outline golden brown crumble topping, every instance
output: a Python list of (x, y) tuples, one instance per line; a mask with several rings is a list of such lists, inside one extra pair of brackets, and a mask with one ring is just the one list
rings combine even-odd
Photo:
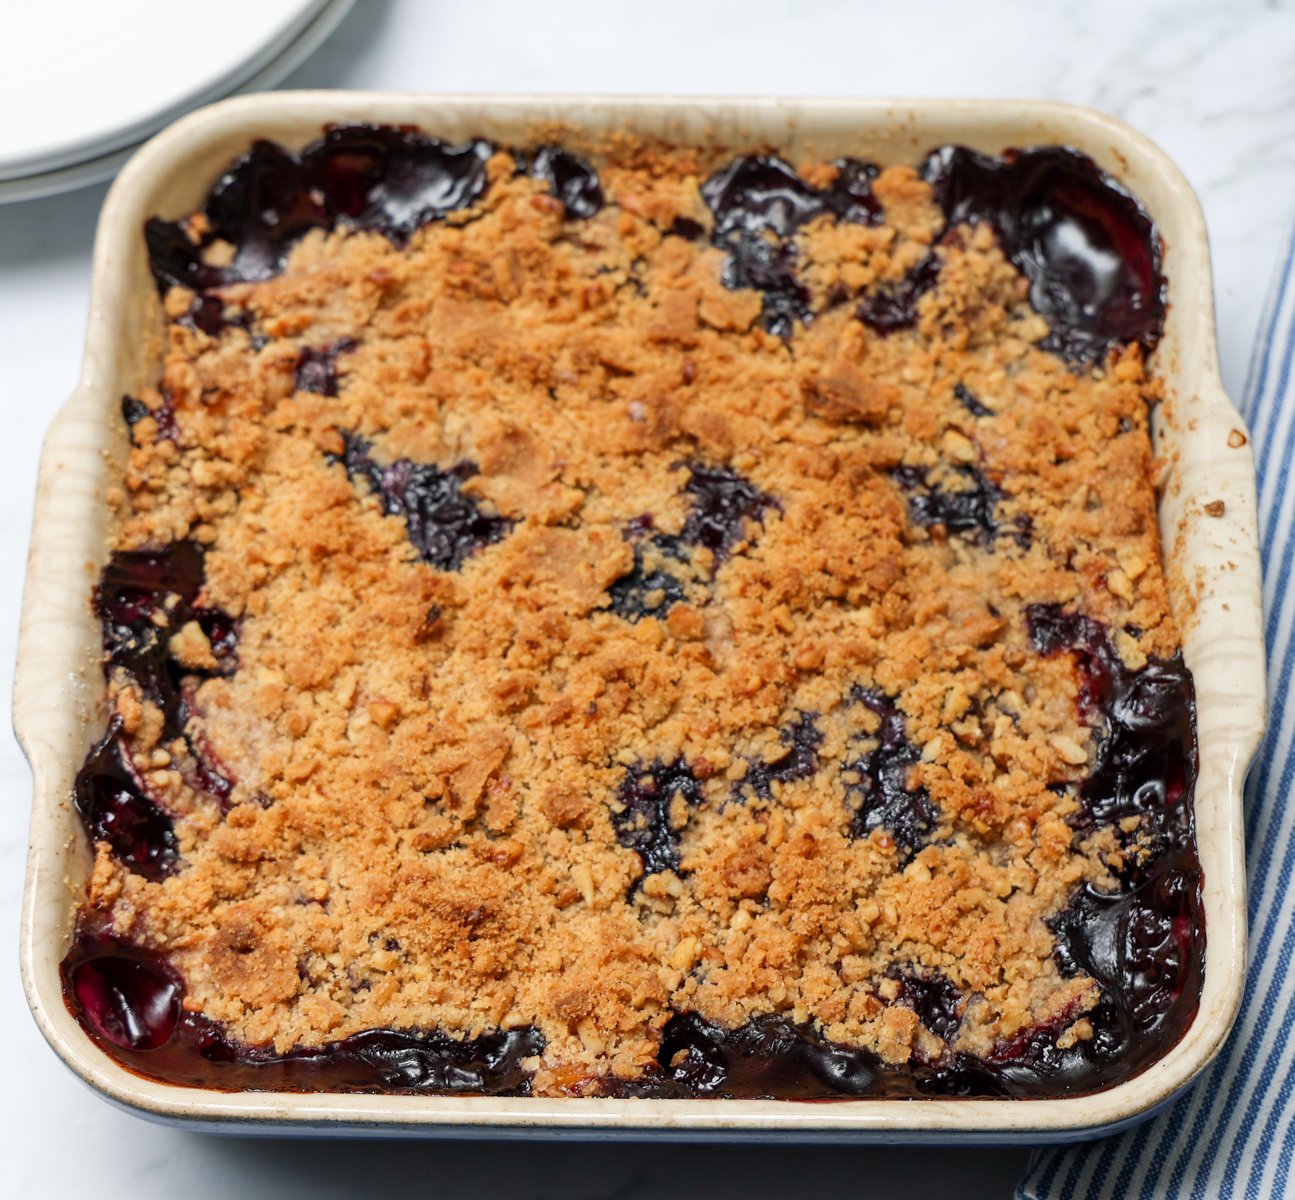
[[(680, 218), (711, 227), (696, 152), (626, 146), (599, 167), (607, 205), (582, 222), (499, 151), (482, 200), (396, 245), (376, 232), (314, 230), (298, 243), (281, 275), (223, 289), (226, 312), (251, 317), (213, 337), (180, 322), (193, 294), (171, 289), (162, 375), (133, 434), (117, 549), (138, 549), (190, 538), (206, 546), (204, 603), (238, 618), (237, 671), (201, 680), (188, 699), (201, 744), (234, 783), (227, 813), (184, 781), (187, 746), (125, 673), (110, 682), (135, 763), (174, 814), (184, 870), (155, 882), (125, 868), (101, 844), (89, 901), (122, 937), (164, 951), (186, 982), (186, 1003), (250, 1044), (315, 1045), (376, 1027), (440, 1029), (459, 1036), (533, 1024), (547, 1041), (532, 1084), (536, 1094), (580, 1090), (592, 1076), (636, 1077), (653, 1059), (672, 1010), (729, 1026), (775, 1012), (897, 1064), (946, 1050), (901, 996), (900, 976), (942, 977), (964, 998), (952, 1048), (981, 1054), (1035, 1026), (1061, 1022), (1065, 1044), (1090, 1036), (1096, 984), (1058, 971), (1049, 924), (1083, 882), (1104, 883), (1124, 852), (1109, 831), (1077, 835), (1069, 823), (1094, 752), (1072, 659), (1031, 647), (1025, 605), (1061, 605), (1104, 623), (1129, 669), (1178, 650), (1161, 571), (1147, 427), (1159, 390), (1134, 346), (1081, 373), (1037, 345), (1049, 331), (987, 225), (963, 226), (938, 244), (939, 280), (918, 302), (917, 326), (882, 337), (832, 297), (901, 279), (931, 251), (944, 219), (913, 169), (891, 166), (872, 182), (883, 224), (810, 221), (793, 238), (816, 318), (787, 341), (759, 328), (760, 292), (723, 286), (724, 249), (664, 232)], [(476, 465), (460, 487), (501, 532), (447, 571), (418, 554), (406, 523), (346, 457), (358, 445), (374, 464)], [(859, 827), (860, 768), (892, 728), (913, 748), (902, 786), (931, 806), (920, 838)], [(697, 503), (688, 482), (721, 467), (761, 499), (718, 550), (682, 536)], [(658, 832), (678, 863), (648, 872), (625, 830), (645, 832), (625, 787), (655, 784), (682, 761), (686, 771)], [(987, 517), (964, 531), (914, 519), (914, 503), (988, 484)], [(172, 636), (172, 657), (196, 671), (216, 661), (196, 620)], [(330, 352), (336, 395), (298, 387), (302, 352)], [(617, 610), (614, 585), (638, 571), (640, 611)], [(808, 756), (806, 770), (778, 770), (794, 742)], [(809, 164), (802, 176), (826, 186), (835, 169)]]

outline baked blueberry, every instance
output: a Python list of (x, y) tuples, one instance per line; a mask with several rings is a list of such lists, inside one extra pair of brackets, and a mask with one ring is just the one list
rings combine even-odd
[(341, 354), (353, 350), (356, 345), (354, 339), (344, 338), (325, 346), (303, 348), (299, 354), (295, 369), (295, 384), (298, 391), (310, 392), (329, 397), (338, 395), (337, 357)]
[[(206, 229), (196, 242), (180, 223), (151, 219), (144, 230), (158, 287), (182, 286), (201, 293), (233, 283), (262, 280), (280, 272), (294, 243), (310, 229), (330, 229), (339, 224), (378, 232), (400, 244), (422, 225), (474, 204), (486, 188), (485, 164), (494, 147), (480, 139), (455, 146), (405, 128), (340, 125), (295, 155), (270, 141), (261, 140), (229, 168), (214, 187), (203, 209)], [(212, 242), (226, 242), (235, 250), (231, 261), (217, 265), (204, 255)], [(203, 309), (193, 319), (214, 328), (214, 312)]]
[(752, 523), (762, 523), (765, 509), (779, 507), (776, 500), (734, 469), (723, 466), (710, 466), (698, 463), (684, 463), (690, 478), (683, 489), (693, 501), (679, 538), (687, 545), (705, 546), (721, 560), (746, 536)]
[(323, 195), (329, 220), (380, 233), (400, 245), (420, 227), (468, 207), (481, 197), (487, 186), (485, 165), (495, 148), (481, 138), (454, 144), (405, 128), (353, 125), (336, 127), (300, 153), (301, 175), (313, 194)]
[[(619, 786), (610, 819), (620, 845), (637, 852), (642, 863), (642, 873), (629, 892), (632, 898), (643, 876), (669, 870), (678, 873), (680, 869), (679, 845), (687, 807), (695, 807), (703, 801), (703, 784), (684, 759), (679, 758), (669, 761), (658, 760), (628, 769)], [(682, 815), (676, 807), (676, 800), (686, 807)]]
[(851, 702), (864, 705), (880, 719), (876, 734), (866, 739), (869, 747), (847, 759), (843, 772), (852, 835), (864, 838), (877, 830), (885, 830), (894, 841), (901, 863), (906, 863), (927, 841), (940, 815), (925, 789), (910, 787), (911, 770), (920, 760), (920, 751), (907, 740), (902, 716), (891, 699), (875, 689), (855, 688)]
[(634, 565), (631, 571), (615, 580), (608, 588), (611, 611), (626, 620), (636, 622), (647, 616), (664, 617), (671, 606), (686, 599), (685, 586), (678, 577), (665, 570), (645, 570), (643, 563), (644, 549), (640, 544), (633, 547)]
[[(752, 525), (762, 524), (765, 509), (779, 507), (778, 502), (734, 469), (692, 462), (677, 464), (690, 474), (683, 488), (691, 503), (679, 534), (656, 532), (653, 517), (646, 513), (626, 524), (624, 535), (633, 545), (634, 563), (632, 570), (609, 586), (610, 610), (633, 623), (648, 615), (664, 617), (672, 605), (686, 599), (687, 564), (695, 547), (704, 547), (711, 552), (716, 566), (752, 532)], [(643, 565), (648, 546), (653, 547), (659, 566), (649, 570)]]
[(711, 1095), (732, 1097), (781, 1096), (786, 1098), (861, 1095), (872, 1093), (878, 1081), (877, 1061), (873, 1056), (829, 1042), (810, 1028), (773, 1015), (757, 1017), (731, 1030), (707, 1021), (695, 1013), (676, 1013), (666, 1025), (658, 1055), (661, 1070), (655, 1090), (649, 1083), (647, 1094)]
[(446, 469), (401, 458), (383, 466), (370, 457), (370, 444), (358, 435), (343, 433), (345, 450), (340, 460), (352, 480), (365, 479), (388, 515), (403, 516), (411, 543), (425, 561), (442, 570), (457, 570), (480, 549), (501, 540), (513, 525), (511, 520), (484, 512), (478, 500), (462, 491), (462, 484), (479, 473), (475, 464), (464, 460)]
[(954, 393), (955, 397), (964, 409), (974, 417), (989, 417), (994, 415), (994, 411), (988, 407), (968, 388), (963, 383), (959, 383), (955, 386)]
[(916, 324), (918, 301), (937, 284), (940, 271), (940, 259), (932, 250), (899, 281), (878, 285), (863, 298), (857, 310), (858, 317), (869, 328), (882, 335), (887, 335)]
[(913, 1010), (925, 1028), (947, 1043), (952, 1041), (961, 1025), (965, 1007), (965, 997), (946, 977), (935, 971), (902, 970), (897, 967), (888, 972), (889, 977), (899, 982), (898, 1003)]
[(787, 783), (812, 776), (818, 768), (818, 749), (824, 738), (815, 723), (817, 714), (802, 711), (792, 724), (780, 731), (780, 741), (785, 748), (779, 756), (771, 760), (749, 760), (746, 772), (733, 788), (734, 797), (741, 799), (752, 795), (765, 799), (771, 798), (773, 782)]
[[(104, 569), (94, 597), (95, 611), (102, 622), (107, 664), (127, 670), (149, 698), (161, 708), (169, 735), (182, 734), (188, 709), (181, 694), (180, 681), (184, 675), (227, 673), (236, 667), (237, 625), (219, 609), (195, 606), (203, 581), (203, 551), (196, 543), (181, 540), (159, 550), (115, 551)], [(192, 620), (217, 636), (211, 650), (218, 663), (214, 671), (178, 663), (171, 655), (170, 638)]]
[(105, 939), (86, 948), (83, 959), (70, 971), (72, 995), (89, 1027), (103, 1039), (122, 1049), (141, 1051), (158, 1050), (172, 1038), (180, 1020), (182, 988), (177, 978), (155, 954)]
[(587, 219), (593, 216), (602, 208), (605, 201), (601, 185), (596, 170), (584, 159), (555, 145), (544, 145), (537, 151), (531, 163), (531, 173), (549, 185), (552, 194), (562, 201), (568, 218)]
[(931, 471), (922, 467), (902, 466), (893, 470), (893, 478), (907, 494), (910, 519), (920, 527), (942, 526), (952, 533), (966, 534), (971, 540), (986, 544), (991, 544), (999, 529), (995, 508), (1005, 495), (979, 467), (960, 465), (949, 469), (950, 474), (967, 486), (954, 489), (945, 489), (931, 483)]
[(703, 183), (702, 194), (715, 219), (714, 243), (729, 252), (721, 278), (726, 288), (754, 288), (764, 293), (761, 325), (772, 333), (789, 338), (796, 322), (806, 323), (812, 318), (809, 289), (796, 276), (797, 252), (792, 237), (800, 227), (821, 216), (868, 224), (880, 219), (880, 207), (870, 189), (875, 167), (852, 159), (838, 160), (836, 180), (822, 191), (805, 182), (786, 161), (774, 155), (754, 154), (739, 156)]
[(1052, 327), (1043, 345), (1076, 365), (1100, 361), (1111, 347), (1134, 341), (1153, 348), (1164, 324), (1166, 287), (1161, 270), (1161, 244), (1148, 215), (1131, 195), (1080, 152), (1062, 147), (1009, 151), (1001, 157), (990, 157), (960, 146), (946, 146), (931, 154), (922, 170), (950, 226), (965, 222), (988, 221), (996, 231), (1005, 254), (1030, 282), (1030, 304)]
[(150, 793), (123, 744), (120, 720), (114, 720), (105, 738), (92, 750), (75, 778), (74, 795), (76, 809), (92, 842), (107, 842), (115, 858), (135, 873), (155, 882), (177, 871), (180, 862), (179, 847), (172, 817)]

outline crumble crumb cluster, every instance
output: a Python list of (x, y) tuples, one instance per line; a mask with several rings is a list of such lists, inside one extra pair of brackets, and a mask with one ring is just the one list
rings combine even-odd
[(83, 925), (162, 959), (184, 1005), (235, 1044), (283, 1057), (380, 1029), (430, 1031), (459, 1041), (527, 1030), (511, 1085), (542, 1095), (650, 1093), (735, 1031), (770, 1028), (858, 1054), (879, 1075), (1046, 1059), (1099, 1039), (1121, 983), (1087, 952), (1079, 915), (1163, 951), (1146, 962), (1120, 951), (1146, 1031), (1179, 1000), (1189, 869), (1172, 901), (1145, 901), (1155, 857), (1190, 836), (1191, 729), (1174, 743), (1187, 771), (1159, 788), (1160, 805), (1188, 808), (1180, 834), (1113, 784), (1104, 810), (1091, 781), (1149, 769), (1119, 738), (1149, 679), (1191, 706), (1161, 569), (1147, 412), (1161, 394), (1136, 338), (1066, 346), (1065, 315), (1030, 299), (1040, 282), (1001, 223), (942, 201), (939, 175), (849, 162), (801, 165), (617, 140), (593, 168), (562, 150), (523, 155), (475, 143), (455, 161), (459, 191), (429, 216), (383, 227), (359, 199), (333, 223), (303, 220), (288, 240), (228, 241), (220, 205), (150, 233), (167, 322), (159, 383), (124, 404), (131, 440), (113, 559), (101, 587), (113, 722), (77, 800), (99, 841)]

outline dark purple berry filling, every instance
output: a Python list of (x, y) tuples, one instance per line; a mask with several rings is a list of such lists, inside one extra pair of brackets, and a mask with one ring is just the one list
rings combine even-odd
[[(222, 813), (227, 811), (234, 784), (234, 780), (221, 762), (204, 734), (200, 732), (189, 732), (184, 736), (189, 752), (189, 761), (178, 764), (182, 775), (189, 786), (215, 800), (219, 803)], [(191, 705), (186, 698), (186, 703), (190, 709)]]
[[(188, 730), (194, 679), (235, 671), (237, 664), (237, 624), (220, 609), (195, 606), (203, 585), (203, 552), (197, 544), (182, 540), (158, 551), (116, 552), (107, 563), (93, 599), (104, 632), (105, 668), (125, 670), (163, 715), (163, 733), (170, 738), (183, 737), (191, 753), (181, 767), (190, 785), (226, 807), (234, 784), (202, 737)], [(151, 793), (126, 753), (119, 720), (113, 720), (104, 739), (89, 754), (74, 783), (75, 804), (92, 840), (108, 842), (115, 856), (133, 871), (155, 880), (179, 868), (178, 847), (171, 817)], [(217, 667), (210, 669), (182, 665), (171, 656), (170, 638), (190, 621), (195, 621), (207, 636)]]
[(1199, 868), (1183, 863), (1152, 872), (1141, 885), (1127, 892), (1103, 893), (1089, 886), (1050, 924), (1057, 939), (1056, 959), (1065, 974), (1087, 973), (1102, 986), (1108, 1008), (1105, 1035), (1128, 1043), (1153, 1031), (1186, 993), (1199, 988), (1199, 964), (1193, 952), (1201, 906)]
[(178, 441), (179, 433), (175, 420), (173, 409), (168, 399), (156, 409), (151, 409), (139, 399), (124, 395), (121, 404), (121, 411), (130, 433), (132, 443), (138, 446), (135, 436), (135, 427), (147, 417), (153, 418), (156, 426), (155, 440), (159, 441), (163, 440)]
[[(1152, 1034), (1160, 1045), (1177, 1040), (1193, 1016), (1199, 992), (1203, 929), (1200, 867), (1194, 849), (1192, 804), (1197, 763), (1194, 697), (1191, 677), (1178, 654), (1171, 660), (1152, 659), (1142, 670), (1132, 671), (1123, 664), (1104, 626), (1091, 618), (1051, 605), (1034, 605), (1025, 611), (1031, 640), (1039, 654), (1071, 654), (1079, 683), (1078, 710), (1094, 729), (1095, 761), (1079, 792), (1084, 815), (1074, 823), (1081, 831), (1099, 826), (1115, 829), (1124, 859), (1112, 868), (1118, 882), (1114, 892), (1086, 886), (1052, 924), (1057, 940), (1057, 961), (1067, 975), (1086, 972), (1103, 987), (1103, 1002), (1091, 1017), (1097, 1034), (1087, 1048), (1091, 1055), (1118, 1058), (1136, 1054)], [(1139, 817), (1138, 827), (1127, 833), (1119, 824), (1129, 817)]]
[[(181, 224), (151, 218), (144, 228), (154, 276), (161, 291), (171, 286), (187, 287), (199, 293), (231, 283), (266, 279), (281, 270), (291, 245), (309, 229), (328, 227), (330, 217), (321, 199), (312, 196), (300, 162), (276, 144), (259, 140), (248, 153), (236, 161), (214, 186), (203, 208), (210, 230), (195, 244)], [(206, 246), (219, 239), (235, 246), (233, 260), (226, 266), (209, 265), (202, 257)]]
[(483, 512), (478, 501), (463, 492), (462, 484), (479, 472), (475, 464), (465, 461), (446, 469), (401, 458), (384, 466), (370, 458), (370, 443), (356, 434), (342, 433), (345, 449), (340, 459), (329, 456), (331, 461), (341, 461), (352, 480), (364, 478), (382, 503), (385, 513), (404, 517), (410, 540), (422, 559), (441, 570), (458, 570), (477, 551), (502, 539), (512, 527), (513, 521)]
[[(491, 145), (479, 139), (456, 147), (407, 128), (349, 126), (334, 128), (295, 156), (267, 140), (258, 142), (220, 178), (203, 208), (208, 228), (196, 244), (180, 224), (151, 219), (145, 230), (158, 286), (184, 285), (200, 294), (182, 321), (215, 336), (228, 325), (219, 298), (206, 294), (228, 283), (263, 280), (280, 271), (291, 247), (306, 231), (343, 225), (380, 232), (400, 244), (420, 226), (472, 205), (484, 192)], [(1061, 147), (1014, 151), (993, 158), (951, 145), (931, 153), (922, 169), (946, 218), (946, 230), (964, 221), (990, 221), (1010, 259), (1030, 281), (1030, 302), (1053, 328), (1043, 345), (1075, 364), (1098, 362), (1112, 345), (1136, 341), (1154, 347), (1163, 325), (1166, 298), (1159, 239), (1147, 214), (1133, 198), (1081, 153)], [(839, 160), (837, 178), (826, 189), (813, 188), (776, 155), (740, 155), (704, 183), (702, 194), (715, 217), (714, 243), (730, 253), (722, 273), (726, 287), (760, 289), (765, 295), (761, 324), (780, 336), (789, 337), (796, 321), (812, 320), (808, 291), (796, 276), (795, 230), (819, 216), (872, 225), (884, 218), (871, 186), (877, 168), (850, 158)], [(589, 218), (605, 204), (597, 172), (584, 160), (555, 146), (543, 146), (528, 165), (562, 202), (570, 218)], [(917, 302), (935, 283), (941, 263), (932, 252), (901, 281), (876, 288), (861, 300), (859, 318), (885, 335), (914, 324)], [(235, 246), (233, 261), (219, 267), (204, 261), (203, 251), (217, 239)], [(680, 220), (668, 232), (691, 239), (701, 232), (695, 221)]]
[(644, 876), (667, 870), (680, 872), (679, 844), (680, 832), (671, 821), (671, 807), (676, 796), (681, 796), (688, 806), (695, 807), (703, 801), (702, 782), (682, 758), (670, 762), (655, 761), (628, 770), (617, 791), (617, 805), (611, 813), (612, 826), (621, 845), (636, 852), (642, 861), (642, 872), (631, 888), (627, 898), (632, 898)]
[(948, 1041), (955, 1037), (962, 1021), (964, 1006), (962, 993), (946, 978), (937, 972), (929, 971), (921, 973), (902, 972), (895, 968), (889, 975), (900, 984), (897, 1001), (915, 1012), (924, 1027), (941, 1039)]
[[(732, 468), (694, 463), (680, 463), (690, 474), (684, 489), (692, 503), (679, 534), (657, 533), (652, 516), (647, 513), (628, 522), (623, 535), (634, 544), (634, 567), (609, 586), (610, 610), (633, 623), (648, 615), (664, 617), (671, 606), (686, 599), (684, 581), (670, 569), (669, 562), (687, 563), (692, 549), (700, 546), (712, 551), (716, 567), (747, 535), (751, 523), (762, 524), (766, 508), (780, 509), (779, 502)], [(644, 570), (644, 540), (656, 548), (666, 562), (659, 570)]]
[(994, 411), (988, 407), (969, 389), (963, 383), (959, 383), (955, 386), (954, 393), (955, 397), (965, 410), (974, 417), (978, 418), (995, 416)]
[[(1130, 195), (1083, 154), (1063, 146), (1008, 151), (1000, 157), (986, 156), (956, 145), (934, 150), (921, 169), (945, 218), (945, 235), (962, 222), (989, 222), (1007, 258), (1028, 278), (1030, 305), (1047, 320), (1052, 330), (1041, 346), (1077, 366), (1100, 362), (1111, 347), (1134, 342), (1153, 348), (1164, 326), (1166, 284), (1160, 270), (1161, 242), (1148, 215)], [(918, 300), (937, 282), (941, 259), (932, 251), (899, 283), (882, 285), (866, 295), (857, 313), (864, 324), (884, 335), (915, 324)]]
[(773, 782), (785, 783), (811, 777), (818, 768), (818, 749), (823, 740), (823, 735), (815, 725), (816, 713), (801, 712), (794, 723), (780, 732), (780, 739), (786, 750), (773, 761), (748, 761), (747, 773), (733, 785), (733, 796), (738, 799), (746, 799), (753, 795), (763, 799), (771, 798)]
[(918, 302), (938, 281), (941, 260), (931, 251), (899, 281), (879, 285), (864, 297), (857, 311), (858, 318), (867, 326), (879, 334), (888, 335), (916, 324)]
[(769, 1095), (797, 1099), (874, 1094), (880, 1075), (876, 1058), (871, 1054), (829, 1042), (808, 1026), (797, 1026), (785, 1018), (772, 1015), (757, 1017), (732, 1031), (712, 1023), (694, 1013), (678, 1013), (666, 1024), (658, 1056), (659, 1068), (640, 1082), (606, 1088), (611, 1094), (648, 1095), (664, 1098), (696, 1096), (749, 1097)]
[(165, 964), (150, 952), (111, 942), (103, 941), (87, 946), (75, 944), (64, 964), (65, 981), (69, 980), (80, 1018), (90, 1031), (122, 1051), (157, 1051), (171, 1040), (181, 1019), (182, 985)]
[(892, 476), (906, 493), (909, 516), (913, 523), (924, 528), (941, 527), (951, 534), (963, 535), (981, 545), (990, 546), (999, 535), (1009, 536), (1026, 550), (1032, 542), (1032, 522), (1026, 517), (1019, 518), (1006, 530), (1001, 527), (997, 515), (997, 505), (1007, 496), (980, 467), (960, 464), (950, 469), (968, 485), (958, 490), (947, 490), (930, 483), (928, 469), (916, 466), (902, 466), (892, 470)]
[(295, 386), (298, 391), (310, 392), (328, 397), (338, 396), (337, 358), (340, 354), (354, 350), (357, 342), (350, 338), (344, 338), (327, 346), (303, 348), (298, 357), (295, 369)]
[(268, 1047), (244, 1045), (231, 1040), (217, 1023), (182, 1010), (182, 986), (162, 960), (146, 949), (82, 931), (62, 964), (65, 997), (72, 1011), (94, 1037), (111, 1045), (114, 1055), (142, 1074), (180, 1084), (235, 1090), (528, 1094), (530, 1074), (522, 1062), (543, 1052), (545, 1042), (539, 1031), (528, 1026), (459, 1040), (435, 1031), (374, 1029), (314, 1049), (302, 1048), (280, 1055)]
[(684, 586), (676, 576), (664, 570), (646, 571), (643, 564), (643, 547), (636, 545), (634, 549), (634, 565), (630, 572), (614, 581), (609, 587), (610, 611), (634, 624), (646, 616), (663, 617), (674, 604), (681, 602), (686, 598)]
[[(183, 286), (201, 293), (232, 283), (267, 279), (280, 271), (293, 244), (310, 229), (331, 229), (340, 224), (381, 233), (399, 245), (420, 226), (470, 206), (486, 188), (485, 164), (494, 147), (480, 139), (455, 146), (411, 130), (386, 127), (348, 126), (335, 128), (294, 156), (273, 142), (257, 141), (250, 152), (236, 161), (214, 186), (202, 210), (210, 228), (195, 245), (181, 224), (151, 219), (144, 230), (158, 287)], [(204, 249), (218, 239), (236, 247), (233, 259), (227, 266), (212, 266), (203, 260)], [(210, 328), (216, 324), (214, 310), (202, 317)]]
[(763, 293), (760, 325), (769, 332), (784, 339), (790, 338), (796, 321), (804, 324), (811, 318), (809, 289), (799, 282), (796, 273), (796, 248), (791, 240), (776, 242), (746, 230), (738, 230), (726, 242), (731, 252), (722, 269), (721, 282), (729, 290), (754, 289)]
[(902, 716), (889, 698), (873, 689), (855, 688), (851, 700), (866, 706), (880, 718), (879, 728), (873, 737), (874, 747), (846, 761), (844, 768), (851, 834), (856, 837), (866, 837), (876, 830), (884, 830), (893, 838), (901, 863), (906, 863), (926, 843), (939, 818), (938, 811), (924, 788), (909, 788), (910, 769), (920, 760), (920, 751), (907, 740)]
[(729, 165), (710, 177), (702, 187), (702, 196), (715, 217), (717, 241), (738, 230), (754, 233), (770, 232), (783, 239), (822, 214), (861, 224), (878, 224), (883, 214), (870, 186), (878, 171), (874, 165), (847, 158), (836, 161), (837, 177), (827, 189), (818, 189), (805, 182), (786, 161), (774, 155), (752, 154), (737, 156)]
[(690, 476), (684, 490), (693, 500), (693, 505), (685, 520), (679, 539), (685, 544), (703, 546), (714, 552), (717, 561), (727, 555), (744, 537), (748, 523), (762, 523), (765, 508), (779, 508), (777, 501), (735, 470), (727, 467), (710, 467), (697, 463), (685, 463)]
[(787, 161), (772, 155), (751, 154), (738, 157), (704, 183), (701, 194), (715, 217), (714, 244), (730, 252), (722, 271), (722, 281), (729, 289), (754, 288), (764, 293), (761, 325), (781, 338), (790, 337), (795, 321), (805, 323), (812, 319), (809, 290), (797, 280), (794, 234), (801, 226), (824, 214), (840, 220), (873, 225), (881, 219), (881, 209), (870, 188), (877, 168), (850, 158), (837, 162), (838, 176), (827, 189), (816, 189), (801, 179)]
[[(1117, 874), (1131, 884), (1147, 879), (1146, 862), (1153, 871), (1177, 848), (1190, 843), (1193, 830), (1191, 806), (1196, 765), (1193, 682), (1179, 655), (1169, 660), (1152, 659), (1141, 671), (1130, 671), (1123, 665), (1104, 627), (1093, 619), (1052, 606), (1036, 605), (1026, 609), (1032, 643), (1041, 654), (1071, 653), (1080, 686), (1078, 701), (1080, 712), (1095, 727), (1094, 765), (1078, 792), (1085, 813), (1080, 827), (1115, 826), (1127, 858)], [(1134, 816), (1140, 823), (1130, 836), (1119, 829), (1119, 823)]]
[(553, 195), (562, 202), (568, 218), (587, 219), (595, 215), (604, 205), (604, 196), (597, 173), (587, 161), (554, 145), (545, 145), (536, 152), (531, 167), (531, 174), (548, 184)]
[(148, 879), (157, 881), (175, 872), (179, 865), (179, 850), (172, 817), (148, 792), (147, 787), (132, 763), (122, 739), (120, 719), (114, 718), (103, 740), (92, 749), (76, 777), (74, 785), (74, 804), (92, 842), (107, 842), (114, 856), (131, 870)]
[[(102, 622), (107, 665), (128, 670), (149, 698), (160, 707), (166, 720), (165, 731), (170, 736), (182, 735), (189, 711), (179, 688), (182, 675), (228, 674), (236, 667), (237, 626), (230, 617), (219, 610), (194, 606), (203, 584), (203, 550), (195, 543), (181, 540), (157, 551), (115, 552), (106, 565), (94, 597), (95, 612)], [(170, 656), (169, 639), (192, 619), (210, 635), (217, 635), (211, 646), (219, 667), (211, 672), (182, 666)]]
[(227, 329), (237, 328), (248, 332), (252, 349), (258, 350), (268, 343), (267, 337), (254, 331), (254, 314), (246, 309), (231, 314), (225, 302), (219, 295), (208, 293), (198, 293), (194, 298), (186, 312), (178, 318), (177, 323), (212, 337), (218, 337)]
[(151, 416), (151, 410), (139, 399), (124, 394), (121, 401), (121, 411), (128, 428), (132, 429), (146, 417)]
[(238, 642), (238, 627), (234, 619), (221, 609), (211, 608), (194, 609), (193, 616), (211, 645), (213, 656), (221, 665), (223, 674), (225, 669), (232, 670), (236, 662), (235, 656)]
[(701, 192), (716, 221), (715, 236), (722, 240), (738, 230), (756, 234), (772, 233), (779, 238), (787, 238), (801, 226), (828, 211), (823, 195), (803, 180), (785, 160), (773, 155), (749, 154), (736, 157), (724, 168), (713, 175), (702, 185)]
[(947, 146), (929, 156), (922, 170), (950, 227), (965, 222), (987, 221), (992, 225), (1008, 258), (1030, 281), (1030, 304), (1052, 327), (1043, 347), (1076, 364), (1100, 362), (1111, 347), (1136, 341), (1151, 349), (1159, 339), (1165, 315), (1166, 283), (1161, 271), (1161, 242), (1148, 215), (1131, 195), (1077, 150), (1061, 147), (1009, 151), (1000, 157), (985, 156), (963, 147)]
[(324, 198), (332, 220), (381, 233), (400, 245), (420, 226), (466, 208), (477, 201), (487, 188), (486, 163), (495, 148), (480, 138), (453, 145), (410, 129), (356, 125), (331, 128), (322, 139), (303, 150), (300, 160), (305, 177)]
[(822, 193), (826, 208), (839, 220), (861, 225), (880, 225), (884, 220), (884, 210), (872, 190), (872, 182), (879, 173), (878, 165), (844, 156), (834, 162), (838, 174), (832, 183)]
[(690, 218), (682, 217), (677, 217), (665, 231), (665, 236), (672, 236), (681, 238), (687, 241), (694, 242), (704, 237), (706, 230), (702, 224)]

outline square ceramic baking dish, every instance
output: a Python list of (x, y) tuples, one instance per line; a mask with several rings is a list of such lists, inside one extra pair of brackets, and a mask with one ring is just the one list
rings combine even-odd
[[(1134, 131), (1100, 114), (1061, 105), (1012, 102), (926, 102), (591, 98), (499, 98), (324, 92), (245, 97), (199, 111), (152, 140), (126, 167), (108, 196), (98, 228), (90, 322), (80, 386), (53, 423), (44, 449), (23, 614), (14, 707), (17, 732), (35, 774), (31, 843), (21, 934), (21, 965), (29, 1003), (45, 1037), (72, 1070), (111, 1101), (154, 1119), (223, 1131), (518, 1136), (563, 1132), (566, 1136), (976, 1142), (1076, 1140), (1143, 1120), (1188, 1084), (1218, 1051), (1233, 1021), (1243, 984), (1246, 945), (1240, 790), (1264, 720), (1264, 684), (1252, 457), (1245, 428), (1223, 391), (1217, 370), (1209, 256), (1202, 214), (1185, 179), (1162, 153)], [(92, 859), (71, 801), (73, 776), (101, 725), (100, 631), (86, 599), (106, 556), (109, 490), (121, 470), (126, 448), (119, 398), (146, 382), (159, 313), (141, 231), (148, 216), (176, 218), (198, 206), (221, 168), (261, 136), (298, 148), (339, 122), (412, 124), (451, 141), (476, 135), (517, 145), (541, 125), (563, 124), (575, 140), (622, 128), (676, 140), (712, 140), (735, 150), (772, 146), (794, 159), (849, 154), (883, 163), (917, 161), (933, 146), (958, 142), (992, 154), (1012, 146), (1065, 143), (1086, 153), (1140, 198), (1163, 234), (1169, 290), (1168, 320), (1154, 363), (1168, 390), (1154, 423), (1164, 471), (1159, 510), (1173, 605), (1197, 688), (1200, 762), (1196, 814), (1208, 935), (1200, 1010), (1183, 1039), (1151, 1069), (1102, 1093), (1049, 1100), (974, 1099), (795, 1101), (562, 1099), (224, 1092), (153, 1083), (124, 1069), (94, 1045), (64, 1006), (58, 969)]]

